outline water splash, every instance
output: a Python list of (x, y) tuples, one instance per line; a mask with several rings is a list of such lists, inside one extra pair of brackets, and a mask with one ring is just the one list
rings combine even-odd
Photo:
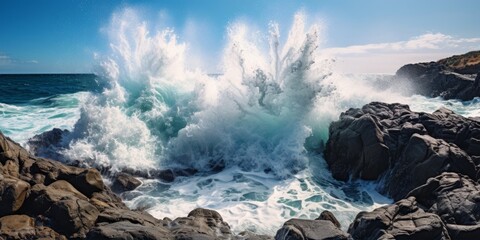
[(296, 14), (285, 44), (279, 43), (280, 34), (278, 24), (271, 23), (265, 42), (259, 42), (258, 35), (249, 30), (249, 26), (240, 22), (232, 24), (228, 29), (228, 40), (223, 56), (224, 75), (211, 77), (197, 70), (189, 70), (185, 65), (186, 44), (177, 42), (177, 37), (170, 28), (151, 34), (145, 22), (139, 21), (134, 11), (127, 9), (112, 17), (110, 32), (112, 54), (102, 62), (101, 74), (109, 84), (109, 88), (85, 104), (68, 149), (63, 152), (67, 159), (83, 160), (87, 163), (111, 166), (118, 169), (125, 167), (144, 169), (170, 166), (194, 168), (204, 172), (220, 166), (225, 167), (239, 167), (244, 170), (263, 170), (284, 178), (305, 168), (307, 160), (304, 144), (307, 137), (312, 135), (312, 127), (304, 120), (315, 107), (317, 97), (329, 94), (323, 83), (331, 74), (328, 60), (322, 59), (318, 51), (321, 31), (318, 25), (306, 26), (304, 13)]

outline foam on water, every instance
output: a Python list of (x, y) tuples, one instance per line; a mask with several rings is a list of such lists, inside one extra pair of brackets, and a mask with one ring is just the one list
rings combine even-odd
[(338, 218), (345, 230), (359, 211), (372, 209), (392, 201), (384, 197), (374, 191), (374, 186), (359, 182), (345, 184), (332, 179), (324, 165), (314, 173), (307, 169), (302, 171), (288, 179), (280, 180), (271, 175), (260, 172), (246, 172), (236, 168), (232, 168), (213, 175), (178, 179), (172, 184), (167, 184), (152, 180), (143, 180), (142, 186), (131, 192), (122, 195), (129, 206), (135, 208), (148, 209), (151, 214), (159, 218), (167, 217), (172, 218), (180, 216), (186, 216), (190, 210), (199, 207), (209, 208), (218, 210), (222, 216), (233, 228), (237, 232), (248, 230), (260, 233), (272, 235), (287, 219), (294, 218), (316, 219), (321, 211), (326, 210), (332, 211)]
[(80, 107), (83, 101), (91, 94), (87, 92), (78, 92), (73, 94), (63, 94), (45, 98), (40, 98), (32, 100), (27, 104), (19, 105), (11, 105), (0, 102), (0, 116), (2, 120), (0, 123), (0, 128), (2, 132), (16, 141), (25, 145), (28, 139), (35, 135), (48, 131), (55, 127), (63, 129), (72, 130), (80, 115)]

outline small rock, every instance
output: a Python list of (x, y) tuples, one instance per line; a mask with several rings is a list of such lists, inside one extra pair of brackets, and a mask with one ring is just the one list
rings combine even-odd
[(114, 180), (112, 186), (112, 190), (118, 193), (121, 193), (126, 191), (130, 191), (135, 189), (139, 186), (141, 185), (141, 181), (140, 181), (134, 177), (129, 174), (120, 172), (115, 175)]
[(341, 228), (341, 225), (334, 215), (334, 214), (329, 211), (325, 210), (326, 211), (323, 211), (317, 219), (314, 220), (327, 220), (332, 222), (337, 228)]
[(283, 227), (276, 232), (275, 240), (328, 240), (345, 240), (349, 239), (349, 235), (338, 228), (332, 222), (328, 220), (315, 220), (295, 219), (291, 219), (284, 223)]
[(95, 192), (99, 192), (105, 189), (105, 186), (102, 178), (98, 170), (97, 170), (93, 168), (88, 168), (90, 169), (86, 169), (82, 172), (68, 181), (73, 185), (73, 186), (81, 192), (88, 197), (91, 197)]

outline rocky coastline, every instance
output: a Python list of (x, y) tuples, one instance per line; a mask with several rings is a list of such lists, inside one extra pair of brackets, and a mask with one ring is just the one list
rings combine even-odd
[(275, 236), (266, 236), (248, 232), (234, 233), (219, 213), (213, 210), (199, 208), (193, 210), (185, 217), (157, 219), (142, 210), (128, 209), (116, 193), (133, 190), (142, 183), (127, 172), (116, 174), (110, 187), (106, 185), (97, 169), (66, 165), (54, 160), (32, 156), (26, 149), (0, 133), (0, 239), (253, 239), (458, 239), (477, 239), (480, 235), (480, 186), (478, 182), (480, 175), (480, 121), (463, 117), (443, 108), (431, 114), (411, 111), (407, 105), (374, 102), (357, 109), (350, 109), (342, 113), (339, 120), (331, 124), (324, 155), (332, 174), (336, 179), (346, 181), (358, 179), (376, 181), (382, 193), (394, 199), (395, 203), (367, 212), (361, 212), (350, 225), (347, 232), (343, 231), (335, 216), (327, 211), (320, 213), (318, 219), (289, 219), (277, 232)]
[(409, 64), (405, 65), (398, 70), (389, 85), (399, 88), (407, 88), (408, 94), (417, 94), (429, 97), (441, 97), (445, 99), (459, 99), (463, 101), (471, 100), (476, 97), (480, 97), (480, 68), (480, 51), (473, 51), (461, 55), (457, 55), (437, 61)]
[(407, 105), (374, 102), (364, 106), (360, 109), (350, 109), (340, 115), (340, 119), (329, 126), (329, 137), (325, 151), (325, 158), (334, 178), (345, 181), (359, 179), (377, 181), (379, 190), (397, 202), (371, 211), (359, 213), (347, 231), (355, 239), (480, 239), (480, 186), (478, 182), (480, 165), (480, 121), (463, 117), (443, 107), (431, 114), (411, 111)]

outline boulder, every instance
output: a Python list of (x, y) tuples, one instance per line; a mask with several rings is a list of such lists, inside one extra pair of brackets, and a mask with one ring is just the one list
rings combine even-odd
[(223, 219), (219, 213), (213, 210), (198, 208), (193, 210), (189, 213), (187, 217), (178, 218), (170, 223), (170, 228), (173, 235), (178, 239), (232, 239), (232, 233), (228, 224), (229, 223), (224, 222)]
[(395, 199), (399, 199), (405, 197), (407, 193), (414, 188), (423, 184), (431, 177), (437, 176), (443, 172), (452, 171), (462, 173), (474, 177), (476, 176), (476, 166), (470, 157), (463, 151), (454, 145), (450, 144), (440, 139), (435, 139), (427, 135), (413, 134), (409, 140), (403, 152), (398, 160), (391, 170), (391, 174), (385, 176), (385, 180), (388, 185), (385, 188), (389, 195)]
[(102, 178), (99, 171), (93, 168), (88, 168), (90, 169), (86, 169), (79, 174), (73, 177), (68, 180), (73, 186), (85, 195), (89, 197), (91, 197), (95, 192), (99, 192), (105, 189), (105, 186)]
[(76, 197), (83, 200), (88, 200), (88, 198), (83, 194), (76, 189), (69, 183), (66, 181), (62, 180), (58, 180), (48, 186), (48, 188), (64, 191), (71, 193)]
[(163, 240), (174, 239), (170, 233), (166, 228), (158, 226), (145, 226), (140, 224), (136, 224), (129, 221), (122, 221), (118, 222), (106, 224), (102, 224), (92, 229), (87, 235), (86, 239), (91, 240), (130, 240), (134, 239), (153, 240)]
[(480, 234), (480, 186), (468, 177), (455, 173), (444, 173), (434, 178), (430, 178), (427, 183), (411, 191), (408, 195), (416, 198), (418, 203), (425, 211), (436, 214), (440, 217), (445, 224), (448, 231), (452, 239), (477, 239)]
[(340, 115), (340, 120), (331, 123), (329, 130), (329, 136), (324, 153), (325, 158), (334, 178), (345, 181), (349, 179), (378, 180), (382, 183), (380, 190), (396, 200), (402, 199), (411, 190), (425, 183), (427, 179), (447, 171), (460, 173), (476, 180), (480, 158), (476, 147), (480, 138), (480, 122), (458, 115), (447, 109), (443, 108), (431, 114), (412, 112), (407, 105), (373, 102), (358, 109), (350, 109)]
[(0, 217), (13, 213), (20, 209), (23, 204), (26, 197), (29, 189), (30, 189), (30, 185), (22, 180), (7, 176), (1, 175), (0, 173)]
[(99, 210), (93, 205), (89, 203), (88, 198), (83, 195), (65, 181), (58, 181), (46, 187), (40, 183), (32, 187), (31, 193), (21, 211), (33, 216), (43, 216), (42, 219), (43, 224), (50, 227), (56, 231), (70, 238), (84, 237), (88, 230), (93, 227), (96, 220), (99, 214)]
[(324, 211), (323, 211), (317, 219), (314, 220), (324, 220), (331, 221), (337, 228), (341, 228), (341, 224), (340, 223), (336, 218), (332, 212), (326, 210)]
[(328, 220), (315, 220), (295, 219), (291, 219), (285, 222), (281, 229), (278, 230), (275, 237), (276, 240), (328, 240), (335, 240), (350, 239), (349, 235), (341, 230), (330, 221)]
[(118, 193), (129, 191), (136, 189), (137, 187), (141, 185), (141, 181), (137, 179), (129, 174), (120, 172), (114, 176), (114, 179), (112, 185), (112, 190)]
[(44, 132), (33, 137), (29, 139), (27, 143), (28, 149), (33, 155), (37, 156), (50, 158), (55, 159), (61, 159), (62, 157), (59, 150), (64, 147), (65, 143), (62, 139), (70, 133), (68, 130), (64, 130), (56, 128), (53, 128), (52, 130)]
[(36, 226), (34, 219), (28, 216), (24, 215), (11, 215), (0, 218), (0, 238), (3, 238), (11, 240), (32, 239), (47, 239), (64, 240), (68, 239), (65, 236), (61, 235), (50, 228), (43, 226)]
[(79, 199), (66, 199), (55, 203), (46, 211), (45, 216), (49, 218), (51, 221), (50, 225), (54, 230), (71, 238), (85, 237), (85, 234), (93, 227), (98, 216), (99, 212), (96, 208), (87, 201)]
[(101, 211), (103, 211), (109, 208), (120, 209), (128, 209), (126, 205), (122, 202), (121, 198), (114, 193), (110, 190), (106, 189), (100, 192), (94, 192), (91, 197), (90, 199), (90, 203), (95, 206), (95, 207)]
[(112, 223), (117, 222), (128, 221), (135, 224), (140, 224), (146, 226), (152, 226), (163, 225), (166, 223), (163, 221), (155, 218), (149, 214), (145, 212), (141, 211), (136, 211), (124, 209), (115, 209), (111, 208), (104, 211), (98, 216), (97, 223)]
[(375, 209), (371, 212), (362, 212), (357, 215), (354, 221), (350, 226), (348, 230), (353, 239), (364, 240), (389, 239), (430, 240), (428, 239), (443, 240), (451, 239), (444, 224), (438, 215), (426, 212), (417, 206), (414, 196), (407, 199), (403, 199), (391, 205)]

